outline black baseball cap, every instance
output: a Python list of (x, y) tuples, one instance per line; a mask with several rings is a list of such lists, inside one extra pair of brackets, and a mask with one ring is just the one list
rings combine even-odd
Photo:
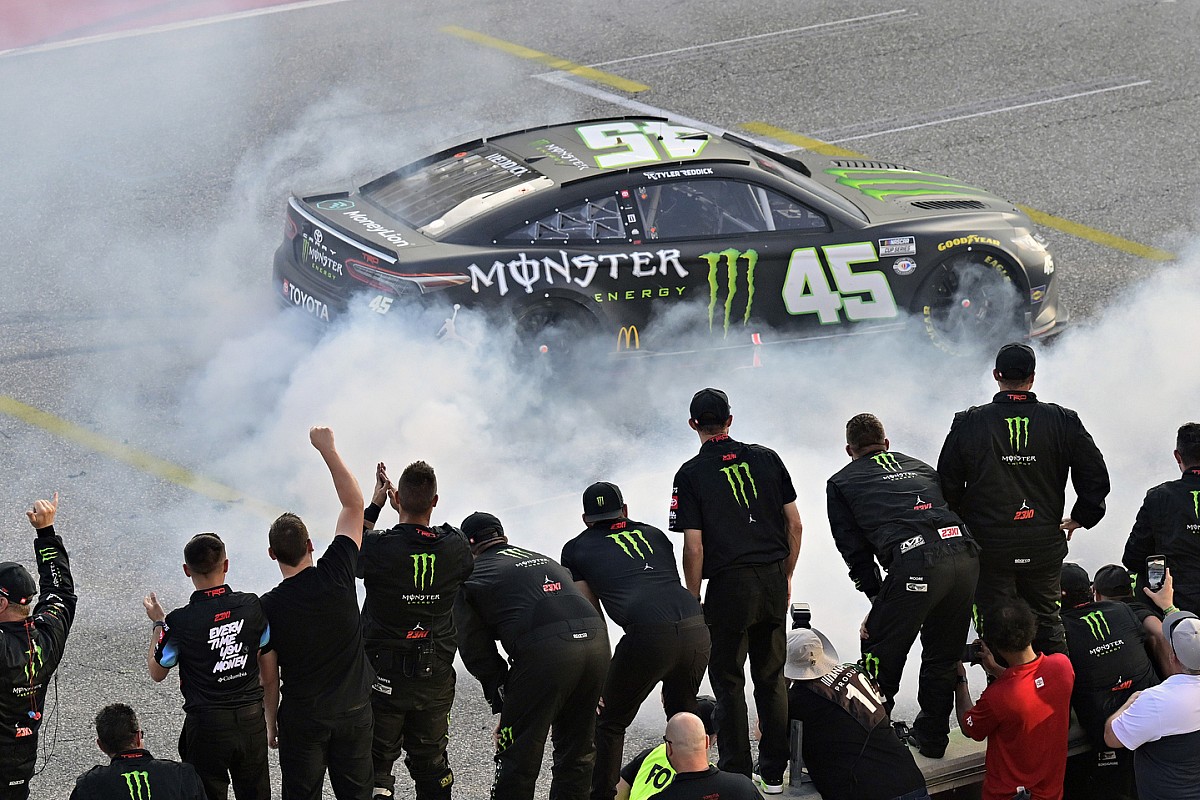
[(1063, 592), (1077, 593), (1090, 590), (1092, 582), (1085, 569), (1076, 563), (1066, 562), (1061, 566), (1060, 583)]
[(1036, 357), (1032, 347), (1022, 343), (1009, 343), (1000, 348), (996, 356), (995, 367), (1001, 378), (1008, 380), (1024, 380), (1034, 373), (1036, 364)]
[(689, 409), (691, 418), (699, 423), (712, 424), (725, 422), (730, 415), (730, 406), (728, 397), (725, 392), (712, 388), (705, 388), (696, 393), (692, 398)]
[(623, 515), (622, 509), (624, 505), (623, 497), (619, 487), (609, 482), (597, 482), (589, 486), (583, 493), (583, 520), (588, 523), (617, 519)]
[(2, 562), (0, 566), (0, 593), (13, 604), (20, 605), (27, 605), (37, 593), (37, 587), (32, 577), (25, 567), (15, 562)]
[(1094, 585), (1097, 592), (1106, 597), (1126, 597), (1132, 595), (1132, 583), (1129, 573), (1122, 565), (1110, 564), (1099, 569), (1095, 575)]
[(474, 512), (462, 521), (461, 529), (472, 545), (476, 545), (500, 538), (505, 536), (503, 527), (499, 519), (490, 513), (482, 512)]
[(711, 736), (716, 733), (715, 715), (717, 704), (715, 698), (709, 695), (701, 695), (696, 697), (696, 714), (703, 722), (706, 734)]

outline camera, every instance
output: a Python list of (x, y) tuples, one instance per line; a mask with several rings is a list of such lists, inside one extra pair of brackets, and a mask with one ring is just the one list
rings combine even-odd
[(1165, 555), (1152, 555), (1146, 558), (1147, 569), (1146, 573), (1147, 585), (1151, 591), (1158, 591), (1165, 584), (1166, 562)]
[(981, 663), (982, 659), (982, 642), (976, 641), (965, 645), (961, 660), (963, 663), (975, 665)]
[(791, 604), (790, 612), (792, 629), (804, 628), (806, 629), (811, 627), (811, 611), (808, 603), (798, 602)]

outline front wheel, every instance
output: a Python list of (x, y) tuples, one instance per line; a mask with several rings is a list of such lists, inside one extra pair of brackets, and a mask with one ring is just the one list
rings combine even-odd
[(927, 277), (918, 292), (913, 309), (922, 318), (926, 332), (936, 346), (952, 354), (961, 354), (979, 348), (989, 348), (1029, 334), (1024, 322), (1025, 307), (1019, 285), (1014, 281), (1009, 267), (997, 257), (981, 253), (966, 253), (944, 260)]

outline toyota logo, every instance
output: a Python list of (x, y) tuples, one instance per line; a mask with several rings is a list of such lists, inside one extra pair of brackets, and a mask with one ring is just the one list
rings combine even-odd
[(322, 243), (323, 237), (322, 230), (318, 229), (313, 232), (313, 239), (318, 245)]

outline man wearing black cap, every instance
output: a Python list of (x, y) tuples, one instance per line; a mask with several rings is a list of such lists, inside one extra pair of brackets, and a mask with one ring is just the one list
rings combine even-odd
[(1175, 578), (1175, 602), (1183, 610), (1200, 613), (1200, 423), (1186, 423), (1178, 429), (1174, 459), (1182, 474), (1179, 479), (1159, 484), (1147, 493), (1127, 541), (1122, 559), (1124, 565), (1137, 579), (1138, 587), (1145, 586), (1146, 559), (1152, 555), (1163, 555)]
[[(473, 565), (469, 545), (461, 532), (449, 524), (431, 526), (431, 515), (438, 501), (437, 481), (433, 468), (421, 460), (407, 466), (387, 498), (399, 513), (399, 524), (386, 531), (365, 532), (357, 569), (367, 591), (362, 613), (366, 652), (377, 675), (372, 694), (375, 724), (372, 757), (374, 764), (374, 797), (390, 798), (395, 795), (394, 763), (404, 751), (418, 800), (444, 800), (451, 797), (454, 776), (446, 755), (450, 711), (453, 704), (456, 674), (452, 665), (457, 648), (452, 612), (455, 597)], [(364, 513), (371, 524), (379, 517), (375, 502)], [(385, 466), (378, 465), (379, 484), (388, 485)]]
[[(3, 665), (0, 669), (0, 800), (23, 800), (29, 796), (28, 782), (34, 773), (38, 736), (48, 684), (62, 657), (77, 604), (68, 558), (63, 541), (53, 529), (59, 496), (55, 493), (53, 500), (37, 500), (26, 515), (36, 531), (34, 550), (40, 578), (37, 587), (27, 569), (15, 562), (0, 562), (0, 631)], [(31, 616), (30, 606), (36, 593), (40, 596)]]
[(1093, 581), (1094, 596), (1097, 601), (1108, 600), (1116, 601), (1128, 606), (1140, 622), (1147, 651), (1160, 679), (1170, 674), (1170, 646), (1163, 633), (1161, 619), (1146, 601), (1131, 594), (1133, 582), (1129, 572), (1121, 565), (1109, 564), (1096, 571)]
[(786, 690), (783, 675), (786, 647), (785, 623), (791, 580), (800, 548), (802, 528), (791, 478), (777, 453), (763, 446), (738, 442), (728, 436), (733, 418), (726, 393), (708, 387), (696, 393), (691, 402), (689, 425), (700, 436), (700, 453), (681, 466), (675, 477), (669, 516), (671, 530), (684, 533), (683, 565), (686, 588), (699, 599), (702, 579), (709, 579), (704, 608), (712, 639), (709, 675), (718, 703), (717, 718), (719, 766), (724, 771), (753, 775), (745, 692), (745, 662), (748, 654), (761, 732), (757, 773), (761, 790), (772, 795), (782, 793), (782, 778), (789, 756)]
[(224, 543), (215, 533), (199, 533), (185, 544), (183, 570), (195, 586), (187, 605), (166, 613), (153, 592), (142, 601), (152, 625), (147, 663), (150, 678), (161, 683), (173, 668), (178, 666), (185, 718), (179, 746), (181, 759), (193, 765), (202, 778), (209, 800), (225, 800), (231, 784), (237, 800), (268, 800), (271, 796), (259, 658), (275, 659), (264, 651), (270, 640), (269, 627), (257, 595), (233, 591), (226, 582), (229, 564)]
[(192, 765), (169, 760), (156, 759), (144, 748), (143, 735), (136, 714), (130, 706), (122, 703), (114, 703), (102, 709), (95, 718), (96, 744), (111, 760), (110, 764), (94, 767), (78, 778), (69, 800), (190, 800), (208, 800), (203, 784)]
[(1104, 723), (1131, 695), (1159, 682), (1143, 641), (1142, 625), (1127, 604), (1106, 600), (1095, 601), (1091, 580), (1083, 568), (1076, 563), (1064, 563), (1061, 571), (1062, 615), (1070, 658), (1075, 674), (1071, 703), (1093, 749), (1068, 758), (1066, 796), (1082, 798), (1105, 796), (1115, 799), (1135, 796), (1133, 760), (1128, 753), (1114, 751), (1104, 743)]
[[(570, 572), (548, 557), (509, 544), (501, 522), (491, 514), (477, 511), (465, 519), (461, 527), (471, 545), (475, 566), (455, 600), (454, 615), (462, 661), (480, 683), (493, 712), (501, 714), (496, 729), (496, 769), (492, 800), (532, 800), (548, 732), (554, 741), (550, 798), (582, 798), (587, 795), (594, 766), (594, 735), (596, 710), (609, 660), (609, 646), (604, 619), (573, 583)], [(498, 638), (508, 657), (507, 663), (496, 648)]]
[[(1075, 412), (1055, 404), (1039, 402), (1031, 390), (1035, 375), (1035, 354), (1029, 346), (1013, 342), (998, 350), (993, 375), (1000, 389), (989, 404), (957, 412), (940, 454), (938, 472), (949, 507), (964, 519), (982, 549), (980, 576), (976, 592), (977, 624), (1005, 598), (1023, 597), (1039, 620), (1033, 644), (1035, 651), (1066, 653), (1065, 637), (1058, 610), (1060, 569), (1067, 550), (1067, 540), (1078, 527), (1091, 528), (1103, 518), (1110, 482), (1104, 459)], [(1068, 471), (1077, 497), (1069, 517), (1063, 517)]]
[(620, 770), (625, 731), (654, 686), (661, 680), (663, 705), (668, 718), (681, 711), (695, 711), (697, 691), (708, 663), (710, 639), (699, 602), (681, 584), (670, 539), (656, 527), (630, 520), (620, 489), (612, 483), (600, 482), (587, 487), (583, 495), (583, 519), (588, 529), (563, 546), (561, 564), (569, 570), (579, 590), (600, 610), (600, 602), (625, 633), (615, 650), (608, 672), (596, 726), (596, 762), (592, 782), (591, 800), (607, 800), (613, 797)]

